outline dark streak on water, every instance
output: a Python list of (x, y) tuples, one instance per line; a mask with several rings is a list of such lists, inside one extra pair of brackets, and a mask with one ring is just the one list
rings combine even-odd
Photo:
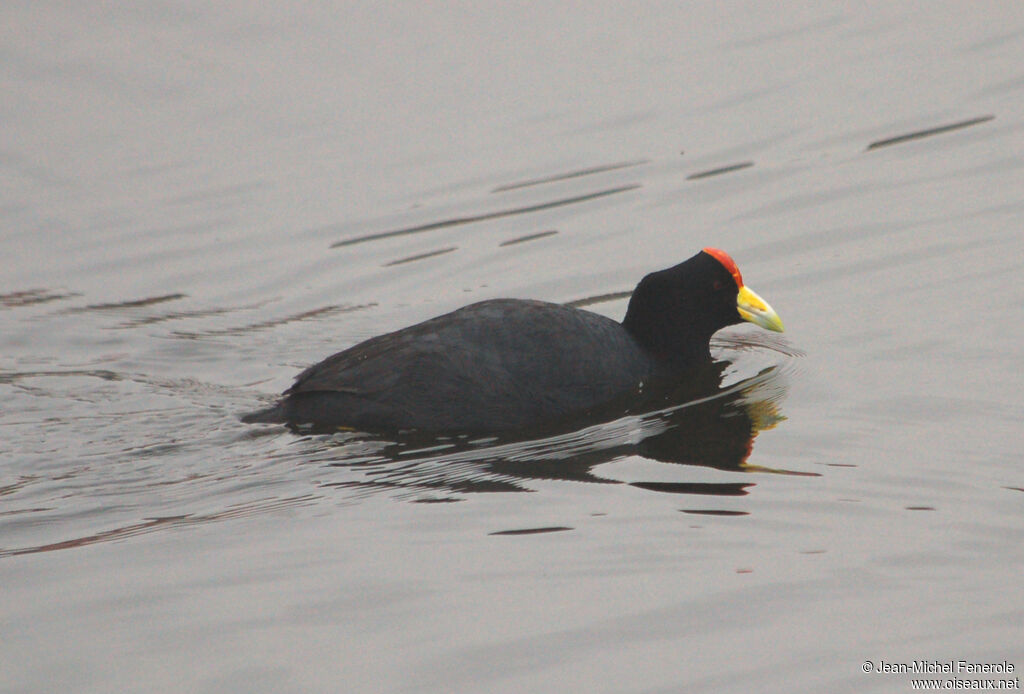
[(756, 485), (752, 483), (708, 483), (686, 482), (632, 482), (631, 486), (646, 490), (665, 493), (728, 496), (744, 496), (750, 493), (746, 490)]
[(607, 293), (579, 299), (567, 302), (563, 305), (576, 308), (580, 308), (592, 305), (628, 298), (632, 295), (632, 290)]
[(242, 326), (230, 327), (200, 331), (175, 331), (171, 334), (177, 337), (192, 339), (222, 335), (240, 335), (268, 329), (289, 323), (303, 321), (316, 318), (321, 318), (327, 315), (349, 313), (373, 307), (375, 303), (352, 305), (331, 305), (308, 310), (296, 314), (274, 319), (247, 324)]
[(868, 145), (865, 152), (884, 147), (941, 134), (994, 120), (995, 115), (987, 115), (953, 123), (911, 132), (876, 141)]
[(124, 379), (123, 375), (113, 371), (98, 369), (69, 369), (57, 371), (34, 371), (0, 372), (0, 383), (13, 383), (19, 380), (42, 377), (75, 377), (79, 376), (102, 379), (108, 381), (118, 381)]
[(694, 180), (712, 177), (748, 168), (754, 166), (754, 162), (748, 161), (703, 171), (691, 174), (687, 176), (687, 180)]
[(0, 294), (0, 306), (8, 308), (14, 308), (55, 301), (82, 296), (77, 292), (60, 292), (43, 289), (31, 289)]
[(122, 329), (131, 329), (139, 326), (156, 324), (169, 321), (211, 317), (237, 312), (255, 310), (267, 304), (265, 302), (251, 304), (232, 307), (222, 307), (206, 309), (199, 309), (188, 311), (177, 311), (131, 319), (123, 322), (115, 327)]
[(11, 549), (0, 548), (0, 558), (77, 548), (101, 542), (111, 542), (146, 533), (154, 532), (169, 527), (179, 527), (193, 525), (205, 525), (211, 522), (270, 512), (296, 505), (314, 503), (318, 497), (313, 494), (290, 498), (272, 498), (234, 506), (215, 513), (148, 518), (136, 523), (96, 533), (47, 544)]
[(98, 304), (92, 304), (82, 307), (69, 309), (70, 312), (95, 311), (93, 310), (102, 311), (138, 308), (187, 298), (187, 295), (182, 293), (175, 293), (173, 294), (151, 297), (140, 299)]
[(498, 245), (502, 247), (510, 246), (543, 238), (555, 235), (559, 232), (555, 230), (550, 230), (548, 231), (540, 232), (526, 235), (504, 241)]
[(332, 243), (331, 248), (346, 246), (392, 237), (417, 233), (443, 228), (535, 212), (580, 203), (641, 188), (641, 184), (631, 184), (577, 196), (516, 208), (469, 216), (452, 218), (395, 230), (376, 233), (339, 241)]
[(561, 181), (637, 166), (648, 163), (647, 159), (638, 160), (591, 167), (571, 172), (558, 174), (531, 180), (500, 186), (492, 189), (492, 193), (504, 192), (521, 188)]
[(457, 250), (457, 247), (447, 247), (431, 251), (418, 254), (384, 263), (385, 267), (395, 266), (418, 261), (449, 253)]
[(575, 528), (564, 526), (551, 526), (549, 527), (543, 527), (497, 531), (487, 534), (491, 536), (510, 536), (531, 535), (547, 533), (569, 531)]

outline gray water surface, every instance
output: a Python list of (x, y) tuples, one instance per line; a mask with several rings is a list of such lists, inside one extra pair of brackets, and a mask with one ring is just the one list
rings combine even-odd
[[(1024, 342), (1024, 7), (1016, 3), (867, 3), (777, 7), (774, 3), (411, 5), (342, 4), (308, 7), (146, 2), (101, 5), (8, 1), (0, 12), (0, 544), (0, 691), (151, 692), (591, 692), (910, 691), (912, 674), (862, 672), (864, 662), (964, 661), (1024, 667), (1024, 499), (1021, 346)], [(683, 260), (705, 246), (724, 247), (788, 326), (782, 337), (746, 326), (721, 331), (712, 345), (724, 368), (722, 393), (676, 410), (595, 423), (537, 440), (458, 439), (397, 443), (353, 435), (313, 436), (239, 422), (238, 415), (270, 402), (302, 368), (352, 344), (482, 299), (509, 296), (569, 303), (619, 319), (639, 277)]]

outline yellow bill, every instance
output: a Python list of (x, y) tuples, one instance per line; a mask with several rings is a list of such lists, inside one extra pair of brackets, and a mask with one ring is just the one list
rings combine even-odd
[(745, 320), (771, 331), (784, 332), (783, 322), (769, 304), (756, 293), (744, 285), (739, 291), (737, 298), (737, 309), (740, 316)]

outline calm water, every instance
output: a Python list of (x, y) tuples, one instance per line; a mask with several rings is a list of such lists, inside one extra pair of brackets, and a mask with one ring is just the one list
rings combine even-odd
[[(6, 2), (0, 12), (2, 120), (0, 155), (0, 691), (399, 692), (910, 691), (911, 674), (863, 674), (862, 663), (963, 660), (1024, 666), (1024, 497), (1021, 346), (1024, 342), (1024, 7), (1015, 3), (854, 4), (779, 10), (773, 3), (477, 7), (381, 9), (369, 3), (303, 9), (155, 2), (86, 4)], [(539, 441), (447, 440), (425, 443), (314, 436), (240, 424), (236, 416), (270, 401), (302, 367), (364, 339), (488, 297), (513, 296), (574, 303), (619, 319), (635, 281), (708, 245), (725, 248), (787, 323), (784, 337), (737, 327), (716, 336), (724, 381), (718, 396), (674, 411), (601, 423)]]

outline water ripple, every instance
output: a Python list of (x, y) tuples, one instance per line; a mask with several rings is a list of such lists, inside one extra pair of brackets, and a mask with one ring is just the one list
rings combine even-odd
[(987, 122), (994, 119), (995, 115), (987, 115), (966, 120), (907, 133), (875, 141), (869, 144), (865, 151), (869, 151), (880, 148), (937, 135)]
[(621, 169), (635, 167), (649, 162), (645, 159), (639, 159), (630, 161), (592, 167), (564, 173), (556, 174), (540, 178), (498, 186), (492, 189), (491, 193), (496, 193), (549, 183), (562, 181)]
[(584, 202), (638, 189), (641, 184), (631, 184), (571, 197), (520, 207), (461, 217), (457, 217), (389, 231), (380, 232), (338, 241), (331, 244), (331, 248), (346, 246), (398, 236), (413, 234), (443, 228), (540, 211)]

